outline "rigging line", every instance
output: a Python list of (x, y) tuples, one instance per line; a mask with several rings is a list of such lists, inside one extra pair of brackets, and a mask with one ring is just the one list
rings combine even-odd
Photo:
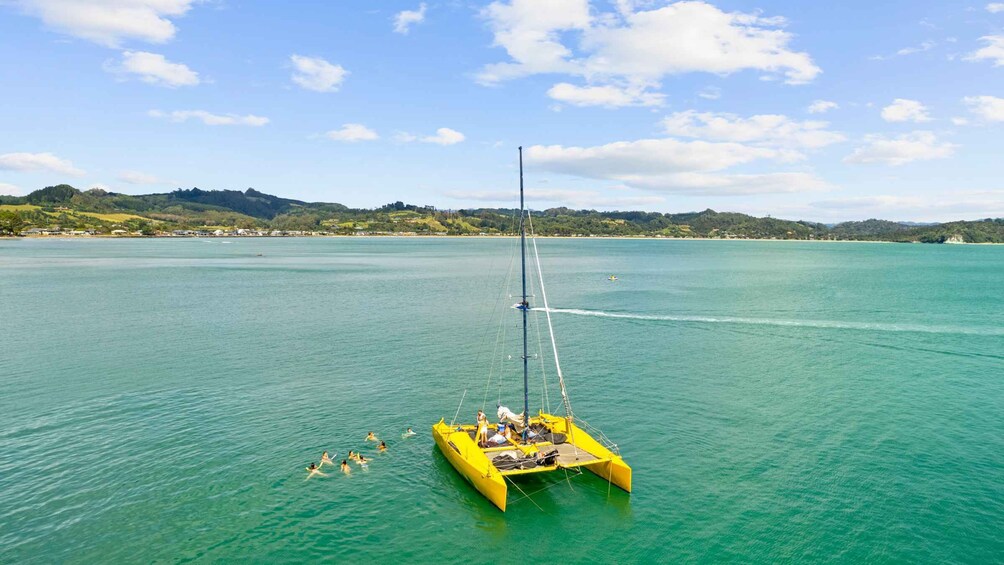
[[(574, 418), (564, 381), (563, 375), (560, 364), (549, 306), (540, 265), (539, 255), (536, 243), (536, 237), (531, 239), (533, 247), (535, 261), (537, 269), (540, 285), (541, 295), (554, 356), (556, 371), (558, 377), (560, 390), (566, 413), (566, 426), (576, 459), (578, 456), (577, 447), (574, 441), (574, 435), (573, 426)], [(531, 220), (531, 230), (532, 228), (532, 218)]]
[[(524, 494), (525, 497), (514, 500), (513, 503), (518, 502), (524, 498), (529, 498), (535, 495), (555, 487), (562, 486), (565, 482), (564, 480), (560, 480), (550, 485), (546, 486), (527, 494), (518, 487), (512, 478), (505, 477)], [(569, 481), (569, 486), (571, 487), (567, 468), (562, 468), (565, 472), (567, 481)], [(578, 476), (583, 474), (581, 470), (577, 470), (572, 476)]]
[(460, 403), (453, 419), (450, 426), (452, 428), (454, 427), (455, 423), (460, 411), (467, 392), (467, 389), (465, 389), (461, 399)]
[[(480, 367), (480, 360), (486, 351), (486, 344), (495, 314), (499, 311), (498, 304), (499, 300), (497, 296), (494, 306), (490, 308), (487, 322), (481, 340), (474, 363), (474, 367)], [(492, 259), (487, 272), (488, 276), (485, 279), (487, 283), (495, 272), (495, 267), (500, 255), (491, 254)], [(512, 261), (515, 253), (510, 253), (510, 264)], [(490, 285), (486, 284), (485, 287), (489, 287)]]
[(516, 246), (513, 243), (510, 248), (509, 264), (499, 293), (496, 299), (494, 310), (500, 312), (499, 319), (499, 325), (497, 330), (496, 339), (491, 358), (489, 369), (489, 376), (484, 397), (483, 396), (482, 411), (487, 401), (487, 396), (490, 389), (492, 378), (495, 374), (495, 362), (499, 361), (499, 378), (501, 379), (502, 364), (501, 362), (500, 347), (504, 348), (505, 334), (503, 333), (505, 320), (506, 316), (502, 315), (503, 309), (502, 305), (507, 300), (509, 288), (515, 261)]
[[(505, 337), (504, 330), (505, 316), (500, 314), (495, 344), (491, 358), (489, 369), (489, 373), (486, 385), (481, 409), (484, 410), (491, 385), (492, 379), (495, 373), (495, 362), (500, 350), (500, 341), (504, 349)], [(516, 248), (513, 244), (511, 248), (509, 266), (502, 286), (501, 293), (496, 298), (495, 306), (492, 313), (496, 311), (503, 312), (502, 306), (508, 295), (508, 290), (514, 266)], [(501, 386), (502, 361), (499, 357), (499, 385)]]
[[(538, 350), (538, 364), (540, 368), (542, 388), (542, 403), (549, 415), (551, 412), (547, 383), (544, 358), (543, 353), (543, 335), (540, 329), (540, 317), (538, 312), (532, 312), (536, 331)], [(535, 280), (533, 276), (530, 278), (531, 288), (531, 293), (536, 296), (534, 286)], [(529, 223), (531, 237), (535, 236), (534, 235), (532, 220)]]
[(514, 487), (518, 490), (524, 495), (523, 498), (517, 499), (514, 503), (524, 499), (528, 500), (538, 508), (541, 512), (546, 513), (529, 495), (525, 493), (513, 479), (506, 477)]

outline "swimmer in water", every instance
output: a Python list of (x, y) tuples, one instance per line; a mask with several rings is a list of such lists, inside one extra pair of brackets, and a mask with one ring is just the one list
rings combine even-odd
[(308, 471), (308, 475), (305, 480), (307, 480), (313, 476), (318, 475), (323, 477), (327, 476), (325, 473), (321, 472), (320, 468), (313, 462), (305, 469)]
[(381, 441), (379, 446), (378, 448), (380, 452), (386, 452), (387, 448), (385, 442)]
[(366, 468), (368, 467), (368, 462), (369, 462), (365, 457), (365, 456), (360, 455), (358, 459), (357, 458), (357, 462), (361, 467)]
[(369, 441), (375, 441), (373, 442), (379, 441), (378, 439), (372, 431), (370, 431), (364, 440)]
[(401, 436), (404, 437), (408, 437), (416, 435), (416, 434), (412, 429), (411, 427), (408, 427), (406, 432)]
[(319, 467), (323, 467), (324, 464), (328, 464), (333, 465), (335, 464), (333, 460), (330, 457), (328, 451), (323, 451)]
[(357, 460), (358, 458), (358, 454), (357, 454), (351, 450), (349, 450), (347, 458), (350, 460)]
[(340, 465), (340, 468), (342, 472), (346, 474), (350, 474), (351, 473), (351, 469), (346, 460), (343, 459), (343, 460)]

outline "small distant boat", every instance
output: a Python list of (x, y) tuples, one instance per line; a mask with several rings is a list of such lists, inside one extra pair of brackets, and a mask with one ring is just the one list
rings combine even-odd
[(610, 275), (608, 278), (609, 281), (617, 281), (618, 279), (619, 278), (614, 275)]
[[(503, 512), (507, 509), (508, 481), (523, 493), (516, 481), (523, 475), (554, 472), (584, 468), (626, 491), (631, 492), (632, 469), (621, 457), (616, 447), (599, 431), (600, 443), (579, 425), (589, 426), (574, 417), (566, 390), (564, 377), (560, 367), (542, 275), (537, 288), (541, 294), (543, 309), (532, 308), (528, 300), (526, 263), (527, 233), (522, 170), (522, 148), (520, 148), (520, 245), (522, 288), (522, 300), (512, 307), (521, 313), (522, 323), (523, 413), (514, 414), (500, 402), (497, 406), (499, 419), (497, 443), (484, 443), (479, 435), (489, 428), (487, 417), (482, 421), (469, 424), (447, 424), (443, 418), (431, 428), (436, 445), (455, 470)], [(530, 311), (544, 311), (554, 356), (554, 362), (564, 410), (564, 416), (539, 411), (535, 417), (531, 415), (529, 403), (529, 378), (528, 361), (531, 357), (527, 342), (527, 319)], [(539, 257), (536, 270), (540, 273)], [(536, 245), (534, 241), (534, 254), (536, 259)]]

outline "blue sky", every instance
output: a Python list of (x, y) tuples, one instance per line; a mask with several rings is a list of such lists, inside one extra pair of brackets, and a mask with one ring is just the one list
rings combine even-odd
[(528, 199), (535, 208), (563, 205), (579, 208), (687, 211), (707, 208), (822, 221), (870, 218), (924, 221), (1004, 217), (1004, 3), (911, 1), (823, 3), (760, 1), (691, 2), (551, 0), (500, 0), (496, 2), (251, 2), (235, 0), (0, 0), (0, 193), (19, 194), (60, 182), (127, 193), (165, 192), (175, 188), (254, 189), (282, 196), (371, 207), (398, 200), (447, 208), (511, 205), (516, 187), (516, 145), (525, 146)]

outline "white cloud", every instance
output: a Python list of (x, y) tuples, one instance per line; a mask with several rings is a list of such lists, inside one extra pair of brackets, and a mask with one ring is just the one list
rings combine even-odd
[(986, 10), (991, 13), (999, 13), (1004, 12), (1004, 3), (990, 3), (986, 5)]
[[(665, 201), (664, 197), (652, 195), (618, 195), (610, 196), (593, 190), (535, 189), (528, 189), (527, 194), (536, 204), (545, 203), (576, 208), (601, 208), (605, 209), (629, 207), (641, 207), (661, 204)], [(449, 191), (444, 194), (450, 198), (464, 201), (489, 202), (511, 205), (515, 194), (511, 191)]]
[(664, 102), (664, 94), (646, 92), (638, 88), (623, 88), (611, 85), (599, 86), (578, 86), (568, 83), (558, 83), (549, 89), (547, 95), (553, 99), (576, 106), (601, 106), (611, 108), (629, 106), (661, 106)]
[(952, 120), (953, 125), (960, 126), (964, 126), (969, 124), (969, 120), (965, 118), (961, 117), (954, 117), (950, 119)]
[(956, 145), (949, 143), (938, 142), (934, 133), (929, 131), (915, 131), (892, 139), (879, 135), (873, 135), (865, 136), (864, 140), (865, 144), (855, 149), (853, 153), (844, 159), (844, 163), (865, 164), (885, 164), (893, 166), (898, 166), (915, 161), (947, 158), (953, 155)]
[(407, 34), (410, 30), (410, 26), (424, 22), (427, 7), (426, 3), (420, 3), (418, 10), (413, 11), (405, 10), (396, 14), (394, 18), (394, 32), (401, 34)]
[(927, 112), (927, 108), (919, 101), (906, 99), (895, 99), (892, 104), (883, 108), (881, 115), (883, 119), (889, 122), (913, 122), (917, 123), (931, 121), (931, 119)]
[(1004, 216), (1004, 190), (954, 190), (949, 192), (930, 194), (905, 196), (892, 194), (848, 197), (812, 202), (809, 206), (826, 211), (835, 211), (841, 214), (852, 215), (859, 217), (877, 217), (907, 219), (918, 221), (949, 221), (963, 218), (974, 219)]
[(26, 193), (19, 187), (15, 185), (7, 183), (0, 183), (0, 195), (15, 196), (20, 196)]
[(505, 49), (511, 60), (485, 66), (476, 78), (484, 85), (529, 75), (557, 73), (581, 77), (594, 87), (606, 84), (629, 85), (640, 91), (658, 88), (662, 79), (671, 75), (693, 72), (704, 72), (725, 75), (744, 70), (754, 70), (773, 75), (783, 75), (787, 83), (798, 84), (812, 81), (820, 72), (807, 53), (789, 50), (792, 34), (781, 29), (784, 19), (739, 12), (724, 12), (712, 5), (701, 1), (680, 2), (649, 10), (637, 9), (633, 2), (620, 1), (617, 13), (592, 10), (588, 0), (513, 0), (493, 2), (481, 12), (494, 32), (495, 45)]
[(828, 123), (823, 121), (795, 121), (783, 115), (756, 115), (745, 118), (726, 113), (700, 113), (690, 110), (675, 113), (665, 118), (662, 122), (666, 132), (671, 135), (714, 140), (758, 144), (777, 147), (817, 148), (846, 140), (845, 135), (827, 130)]
[(122, 55), (122, 61), (117, 64), (105, 64), (105, 70), (121, 75), (135, 75), (142, 81), (147, 83), (172, 88), (183, 86), (194, 86), (200, 83), (199, 75), (184, 64), (170, 62), (163, 55), (146, 52), (124, 51)]
[(163, 43), (175, 37), (176, 29), (170, 18), (182, 17), (198, 0), (13, 0), (24, 12), (40, 18), (48, 27), (64, 33), (110, 47), (118, 47), (124, 40), (133, 39), (156, 43)]
[(152, 117), (168, 119), (174, 122), (184, 122), (190, 119), (196, 119), (202, 121), (204, 124), (213, 126), (222, 125), (237, 125), (252, 126), (256, 127), (265, 125), (269, 123), (269, 118), (252, 115), (241, 116), (234, 114), (230, 114), (220, 115), (201, 110), (187, 110), (173, 111), (168, 113), (157, 110), (149, 110), (148, 115)]
[(157, 176), (137, 171), (130, 171), (122, 171), (117, 175), (117, 179), (128, 184), (143, 185), (169, 184), (169, 182), (159, 178)]
[(838, 109), (839, 106), (836, 102), (824, 100), (815, 100), (807, 109), (808, 113), (813, 114), (818, 114), (825, 113), (831, 110)]
[(448, 128), (443, 127), (436, 130), (436, 134), (431, 136), (425, 136), (418, 139), (423, 142), (444, 145), (451, 145), (459, 143), (465, 140), (465, 135), (458, 131)]
[(527, 162), (533, 166), (552, 172), (593, 179), (618, 181), (629, 187), (649, 190), (724, 195), (796, 192), (826, 188), (826, 183), (809, 174), (797, 172), (786, 172), (759, 174), (736, 174), (719, 172), (728, 168), (761, 160), (785, 161), (790, 153), (767, 147), (756, 147), (732, 142), (682, 141), (670, 138), (616, 142), (594, 147), (532, 146), (526, 152)]
[(713, 86), (709, 86), (704, 88), (698, 92), (697, 96), (704, 99), (713, 100), (717, 100), (721, 98), (722, 90), (718, 87)]
[(361, 124), (348, 123), (336, 130), (331, 130), (325, 133), (325, 137), (332, 140), (350, 142), (366, 141), (375, 140), (379, 138), (378, 134), (374, 131)]
[(909, 47), (901, 49), (897, 51), (896, 55), (901, 56), (927, 51), (931, 49), (937, 45), (934, 41), (923, 41), (920, 45), (913, 47)]
[(963, 98), (963, 102), (969, 106), (971, 112), (979, 116), (984, 120), (991, 122), (1000, 122), (1004, 121), (1004, 98), (1000, 98), (992, 96), (973, 96)]
[(305, 89), (320, 92), (333, 92), (337, 90), (349, 72), (339, 65), (334, 65), (319, 57), (310, 57), (293, 54), (290, 58), (295, 70), (291, 78), (293, 82)]
[(979, 38), (985, 43), (985, 46), (966, 56), (964, 60), (971, 61), (991, 60), (995, 66), (1004, 66), (1004, 35), (992, 35)]
[(18, 171), (39, 171), (43, 170), (71, 176), (80, 177), (86, 174), (83, 170), (75, 167), (70, 161), (59, 158), (51, 153), (32, 153), (20, 152), (0, 155), (0, 169)]

